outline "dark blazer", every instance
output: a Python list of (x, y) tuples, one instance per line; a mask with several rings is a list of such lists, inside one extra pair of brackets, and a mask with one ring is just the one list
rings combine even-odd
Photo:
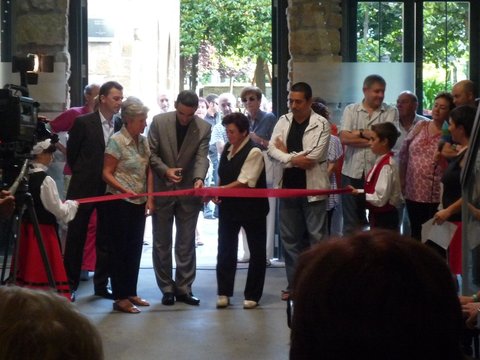
[(91, 196), (104, 195), (106, 186), (102, 178), (104, 158), (105, 144), (100, 116), (98, 111), (92, 113), (77, 117), (72, 127), (69, 132), (69, 137), (67, 143), (67, 161), (72, 170), (72, 176), (67, 194), (67, 199), (74, 199)]
[[(150, 127), (148, 137), (151, 153), (150, 161), (152, 169), (155, 175), (155, 191), (162, 191), (175, 189), (187, 189), (193, 187), (193, 179), (198, 178), (204, 180), (209, 166), (209, 162), (207, 157), (211, 132), (211, 125), (197, 116), (192, 119), (181, 147), (177, 152), (176, 121), (176, 112), (174, 111), (155, 116)], [(165, 173), (168, 168), (183, 168), (182, 181), (178, 184), (174, 185), (165, 178)]]

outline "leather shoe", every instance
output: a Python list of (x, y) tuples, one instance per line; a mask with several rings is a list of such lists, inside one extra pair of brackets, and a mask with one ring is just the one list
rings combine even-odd
[(139, 297), (140, 296), (133, 296), (128, 298), (131, 303), (137, 306), (150, 306), (150, 303), (144, 299)]
[(200, 301), (199, 299), (193, 296), (193, 294), (185, 294), (181, 295), (177, 295), (176, 298), (177, 301), (184, 302), (185, 304), (192, 305), (199, 305)]
[(94, 291), (95, 296), (99, 296), (108, 299), (113, 299), (113, 295), (111, 290), (107, 288), (103, 289), (99, 289)]
[(135, 314), (140, 313), (140, 310), (133, 304), (127, 299), (121, 299), (123, 300), (118, 300), (113, 303), (113, 310), (122, 312)]
[(175, 301), (175, 297), (173, 293), (171, 293), (167, 292), (166, 294), (165, 292), (162, 298), (162, 304), (167, 306), (174, 305)]

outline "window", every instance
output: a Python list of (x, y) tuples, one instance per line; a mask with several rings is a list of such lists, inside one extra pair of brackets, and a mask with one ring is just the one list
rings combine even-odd
[(357, 62), (403, 62), (403, 47), (404, 39), (403, 35), (404, 31), (403, 26), (403, 4), (394, 2), (362, 2), (358, 4), (357, 19)]
[(423, 108), (427, 110), (431, 109), (434, 97), (442, 90), (449, 91), (455, 82), (469, 78), (470, 26), (470, 7), (468, 2), (437, 2), (429, 1), (423, 3), (423, 70), (422, 74), (423, 82)]
[(434, 97), (440, 91), (449, 90), (455, 82), (468, 78), (478, 82), (478, 71), (469, 65), (477, 58), (478, 46), (478, 24), (471, 24), (471, 17), (478, 9), (478, 2), (470, 0), (458, 1), (427, 1), (415, 0), (379, 1), (345, 0), (346, 15), (344, 31), (344, 38), (348, 44), (343, 45), (343, 60), (363, 63), (374, 62), (415, 62), (415, 90), (420, 101), (427, 114)]

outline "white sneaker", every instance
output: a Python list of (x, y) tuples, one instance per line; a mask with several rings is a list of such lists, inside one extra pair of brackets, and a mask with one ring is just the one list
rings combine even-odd
[(219, 308), (226, 308), (229, 304), (229, 298), (227, 296), (221, 295), (217, 297), (216, 307)]
[(244, 300), (243, 304), (243, 308), (246, 309), (252, 309), (256, 307), (257, 307), (258, 303), (254, 301), (250, 300)]

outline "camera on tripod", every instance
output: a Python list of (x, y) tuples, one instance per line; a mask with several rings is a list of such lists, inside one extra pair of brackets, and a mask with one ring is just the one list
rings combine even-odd
[(24, 58), (14, 57), (12, 65), (14, 71), (19, 71), (21, 76), (22, 85), (18, 85), (6, 84), (0, 92), (0, 185), (2, 189), (9, 187), (19, 175), (21, 170), (22, 165), (26, 160), (31, 158), (30, 152), (37, 141), (41, 141), (50, 138), (53, 144), (58, 141), (58, 136), (50, 133), (46, 127), (46, 123), (38, 118), (38, 113), (39, 103), (29, 97), (26, 73), (34, 69), (34, 62), (32, 57), (28, 56)]
[[(13, 242), (16, 253), (15, 258), (19, 258), (19, 244), (21, 240), (21, 227), (25, 210), (29, 220), (33, 225), (35, 236), (50, 287), (55, 289), (55, 283), (34, 206), (33, 198), (29, 191), (29, 183), (28, 168), (29, 160), (33, 158), (31, 154), (34, 147), (38, 142), (50, 139), (51, 144), (58, 142), (58, 135), (53, 135), (47, 130), (46, 123), (40, 119), (38, 115), (39, 103), (29, 97), (27, 83), (35, 83), (36, 77), (30, 72), (34, 69), (35, 57), (30, 55), (24, 58), (15, 56), (12, 62), (12, 72), (20, 72), (21, 86), (8, 84), (0, 91), (0, 189), (8, 189), (11, 195), (15, 195), (15, 210), (8, 222), (0, 222), (0, 246), (5, 241), (5, 253), (1, 268), (0, 285), (4, 283), (7, 266), (8, 253)], [(10, 269), (8, 281), (15, 283), (17, 274), (17, 261), (14, 268)]]
[(38, 120), (38, 110), (39, 104), (30, 98), (16, 93), (20, 87), (13, 85), (6, 85), (0, 92), (0, 165), (1, 187), (6, 188), (10, 186), (19, 174), (21, 167), (25, 160), (31, 158), (31, 151), (36, 142), (50, 138), (54, 144), (58, 140), (58, 135), (53, 135), (47, 130), (45, 122)]

